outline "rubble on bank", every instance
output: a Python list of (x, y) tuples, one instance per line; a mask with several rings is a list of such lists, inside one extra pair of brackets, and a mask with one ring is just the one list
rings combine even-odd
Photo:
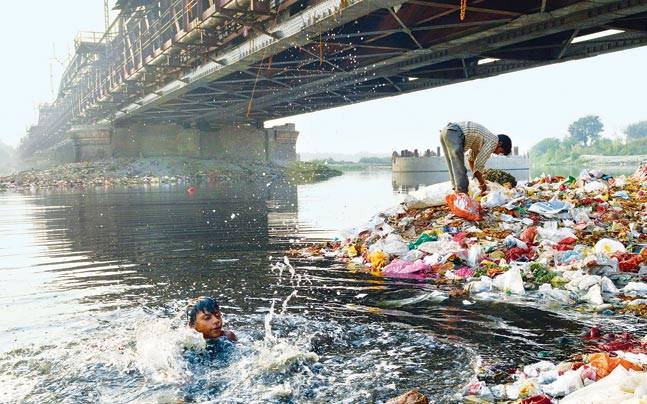
[[(51, 188), (78, 188), (191, 183), (205, 181), (220, 182), (236, 180), (251, 181), (257, 180), (264, 181), (279, 178), (296, 181), (292, 174), (300, 174), (301, 170), (293, 169), (291, 165), (285, 167), (265, 162), (245, 161), (234, 162), (213, 160), (172, 158), (145, 158), (135, 159), (119, 158), (108, 160), (64, 164), (47, 169), (23, 171), (12, 175), (0, 177), (0, 191)], [(330, 177), (328, 170), (323, 173), (316, 167), (308, 167), (307, 177), (317, 179)], [(306, 181), (299, 177), (299, 182)]]
[[(349, 231), (343, 239), (290, 252), (313, 260), (330, 259), (345, 263), (349, 270), (366, 272), (380, 276), (419, 279), (438, 284), (439, 300), (454, 297), (488, 300), (507, 300), (513, 296), (523, 297), (522, 301), (549, 307), (553, 310), (572, 310), (604, 316), (620, 315), (647, 316), (647, 163), (631, 176), (614, 178), (596, 170), (584, 171), (576, 178), (545, 176), (518, 187), (505, 187), (490, 182), (488, 195), (479, 198), (476, 183), (469, 186), (482, 208), (480, 221), (463, 220), (453, 215), (445, 203), (445, 196), (452, 192), (449, 183), (436, 184), (421, 189), (406, 197), (403, 203), (376, 215), (365, 225)], [(576, 363), (554, 364), (544, 361), (526, 368), (510, 386), (488, 388), (478, 380), (465, 391), (466, 396), (477, 397), (480, 402), (521, 400), (525, 403), (551, 403), (564, 396), (562, 403), (586, 402), (591, 396), (611, 397), (610, 402), (647, 402), (647, 340), (624, 336), (624, 340), (607, 341), (606, 354), (584, 356)], [(448, 294), (444, 285), (450, 285), (454, 290)]]

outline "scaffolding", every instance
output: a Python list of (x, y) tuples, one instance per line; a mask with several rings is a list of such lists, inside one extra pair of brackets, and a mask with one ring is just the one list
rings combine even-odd
[(142, 96), (180, 77), (188, 71), (208, 61), (212, 54), (244, 41), (251, 29), (260, 29), (262, 23), (274, 17), (278, 3), (274, 3), (274, 12), (266, 0), (117, 0), (118, 15), (105, 32), (81, 32), (74, 41), (75, 51), (61, 78), (56, 100), (45, 109), (41, 108), (38, 123), (31, 128), (21, 146), (22, 154), (29, 154), (35, 150), (55, 143), (63, 137), (72, 124), (92, 122), (117, 111), (121, 105), (135, 97)]

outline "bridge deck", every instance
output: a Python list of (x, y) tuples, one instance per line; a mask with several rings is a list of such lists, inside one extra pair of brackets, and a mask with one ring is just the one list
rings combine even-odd
[[(271, 4), (254, 0), (120, 0), (121, 14), (106, 37), (104, 51), (76, 57), (63, 78), (59, 97), (38, 129), (55, 140), (74, 123), (161, 120), (204, 123), (265, 120), (398, 94), (636, 47), (647, 44), (647, 0), (468, 0), (466, 9), (461, 9), (461, 0), (288, 0)], [(615, 34), (586, 41), (584, 35), (616, 29)]]

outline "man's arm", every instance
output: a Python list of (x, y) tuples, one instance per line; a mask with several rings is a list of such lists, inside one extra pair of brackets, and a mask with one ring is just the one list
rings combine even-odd
[(484, 178), (482, 173), (479, 171), (474, 171), (474, 175), (477, 179), (479, 182), (479, 187), (482, 193), (484, 194), (487, 190), (487, 185)]

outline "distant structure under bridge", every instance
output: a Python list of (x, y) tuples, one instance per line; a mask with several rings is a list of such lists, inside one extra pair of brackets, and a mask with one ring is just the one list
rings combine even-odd
[[(394, 190), (404, 190), (416, 189), (420, 185), (428, 185), (440, 182), (447, 181), (449, 177), (447, 163), (445, 157), (441, 155), (441, 148), (437, 147), (435, 151), (428, 149), (421, 153), (417, 150), (402, 150), (398, 152), (393, 152), (392, 159), (392, 176)], [(503, 170), (511, 174), (519, 181), (528, 181), (530, 173), (530, 160), (528, 154), (520, 155), (518, 147), (514, 146), (511, 156), (505, 156), (491, 155), (486, 164), (486, 168)]]

